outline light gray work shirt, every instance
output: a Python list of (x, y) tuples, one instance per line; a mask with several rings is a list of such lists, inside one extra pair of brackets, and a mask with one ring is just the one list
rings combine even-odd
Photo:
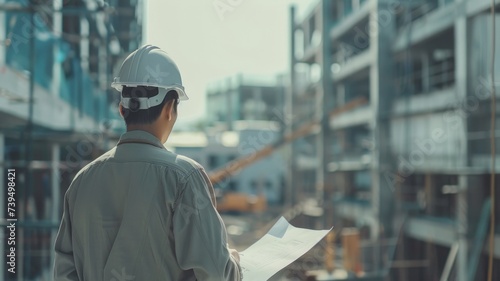
[(153, 281), (157, 280), (182, 281), (198, 280), (205, 281), (241, 280), (240, 266), (229, 253), (225, 226), (215, 207), (215, 198), (213, 188), (203, 168), (193, 160), (168, 151), (155, 136), (144, 131), (131, 131), (122, 135), (118, 145), (85, 167), (77, 174), (65, 195), (63, 216), (55, 245), (55, 260), (54, 275), (56, 281), (70, 280), (93, 281)]

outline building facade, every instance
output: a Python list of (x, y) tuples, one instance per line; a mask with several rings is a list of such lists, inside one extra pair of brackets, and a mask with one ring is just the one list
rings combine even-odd
[[(53, 246), (62, 211), (62, 197), (76, 172), (84, 165), (108, 149), (124, 128), (118, 114), (118, 96), (110, 90), (114, 68), (125, 56), (141, 44), (142, 32), (142, 1), (126, 0), (104, 2), (91, 0), (61, 1), (0, 1), (0, 153), (1, 179), (6, 177), (6, 169), (15, 169), (17, 185), (16, 202), (17, 218), (23, 222), (17, 225), (17, 276), (7, 273), (5, 255), (0, 256), (0, 280), (52, 280)], [(5, 226), (6, 192), (0, 195), (1, 222)], [(1, 231), (0, 235), (2, 242), (8, 233)], [(6, 190), (3, 179), (0, 188)], [(1, 244), (1, 253), (7, 245)]]
[[(368, 272), (379, 272), (392, 280), (439, 280), (445, 270), (446, 261), (453, 258), (455, 266), (452, 273), (459, 280), (482, 280), (486, 278), (488, 252), (494, 251), (494, 267), (500, 266), (500, 245), (489, 248), (484, 235), (489, 226), (490, 143), (489, 134), (491, 95), (490, 65), (500, 70), (500, 58), (491, 61), (492, 43), (492, 17), (490, 13), (490, 1), (444, 0), (410, 1), (370, 0), (341, 0), (335, 1), (321, 1), (303, 18), (297, 19), (292, 7), (291, 38), (291, 73), (292, 89), (286, 104), (296, 120), (313, 119), (320, 120), (321, 128), (300, 142), (293, 144), (290, 181), (298, 201), (313, 196), (320, 201), (325, 211), (323, 224), (334, 224), (339, 230), (343, 227), (357, 227), (366, 243), (363, 249), (363, 269)], [(287, 127), (290, 131), (301, 125), (293, 122)], [(495, 240), (500, 241), (498, 227)], [(496, 28), (500, 27), (498, 12)], [(495, 84), (497, 95), (500, 88)]]
[(211, 84), (207, 88), (207, 93), (206, 97), (208, 126), (216, 126), (228, 130), (232, 129), (235, 121), (280, 121), (279, 117), (283, 114), (284, 98), (284, 76), (270, 77), (265, 77), (240, 74)]

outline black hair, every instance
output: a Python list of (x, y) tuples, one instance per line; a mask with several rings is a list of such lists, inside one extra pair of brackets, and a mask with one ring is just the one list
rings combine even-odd
[(163, 101), (159, 105), (146, 109), (138, 109), (140, 106), (140, 101), (134, 98), (146, 97), (149, 98), (157, 95), (159, 91), (157, 87), (140, 86), (134, 87), (129, 87), (123, 86), (122, 95), (124, 97), (131, 98), (128, 108), (122, 107), (122, 114), (125, 121), (126, 125), (133, 125), (150, 124), (156, 121), (160, 115), (164, 105), (173, 99), (174, 103), (174, 112), (177, 113), (177, 106), (179, 97), (177, 92), (173, 90), (168, 91)]

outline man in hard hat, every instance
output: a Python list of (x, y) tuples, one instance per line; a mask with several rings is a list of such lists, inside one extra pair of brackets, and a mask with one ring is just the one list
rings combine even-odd
[(188, 100), (178, 68), (168, 55), (157, 47), (147, 45), (135, 51), (126, 58), (112, 86), (121, 92), (120, 111), (128, 128), (115, 147), (85, 167), (77, 174), (65, 195), (63, 216), (55, 245), (56, 254), (54, 272), (55, 280), (120, 281), (142, 281), (167, 280), (171, 281), (208, 280), (242, 280), (238, 253), (228, 247), (225, 226), (215, 208), (215, 198), (213, 188), (203, 168), (193, 160), (170, 152), (163, 147), (177, 119), (177, 105), (179, 100)]

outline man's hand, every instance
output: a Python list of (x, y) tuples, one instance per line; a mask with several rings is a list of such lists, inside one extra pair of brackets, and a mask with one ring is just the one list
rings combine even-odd
[(240, 262), (240, 257), (238, 251), (234, 249), (229, 249), (230, 254), (231, 254), (238, 263)]

